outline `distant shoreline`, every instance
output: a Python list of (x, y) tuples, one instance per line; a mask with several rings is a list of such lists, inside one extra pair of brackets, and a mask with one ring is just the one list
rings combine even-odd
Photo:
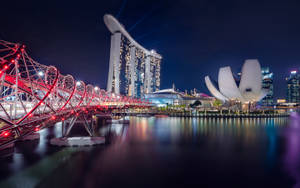
[(186, 117), (205, 118), (269, 118), (284, 117), (288, 117), (291, 115), (286, 113), (284, 114), (208, 114), (210, 113), (204, 114), (192, 114), (174, 113), (126, 113), (126, 115), (133, 116), (145, 117), (158, 116), (164, 115), (170, 117)]

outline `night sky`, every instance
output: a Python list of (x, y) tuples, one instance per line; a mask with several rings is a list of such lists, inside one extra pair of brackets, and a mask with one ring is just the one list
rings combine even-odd
[(300, 67), (300, 1), (274, 0), (266, 1), (260, 0), (256, 1), (230, 0), (174, 0), (170, 1), (156, 0), (136, 0), (56, 1), (51, 1), (21, 1), (1, 2), (1, 17), (0, 38), (12, 42), (25, 43), (30, 56), (34, 59), (43, 64), (56, 66), (64, 74), (72, 74), (76, 79), (98, 85), (102, 88), (106, 87), (109, 60), (110, 34), (103, 21), (103, 14), (109, 13), (117, 17), (129, 32), (140, 44), (149, 49), (154, 49), (163, 56), (161, 78), (162, 82), (161, 89), (171, 87), (173, 81), (180, 90), (196, 88), (202, 92), (208, 93), (204, 83), (204, 76), (210, 75), (217, 80), (218, 68), (222, 66), (231, 66), (234, 72), (238, 72), (246, 58), (257, 58), (263, 66), (268, 66), (275, 75), (274, 83), (276, 97), (285, 97), (285, 78), (291, 71)]

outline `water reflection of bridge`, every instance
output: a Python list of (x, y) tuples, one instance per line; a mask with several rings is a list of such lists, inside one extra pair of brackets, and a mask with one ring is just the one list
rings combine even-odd
[[(33, 140), (25, 142), (18, 142), (14, 145), (16, 149), (12, 148), (0, 151), (0, 155), (2, 159), (5, 158), (5, 161), (1, 161), (0, 178), (0, 187), (19, 187), (16, 185), (21, 183), (15, 179), (22, 177), (22, 183), (34, 184), (33, 188), (39, 181), (32, 181), (32, 177), (38, 178), (41, 180), (43, 175), (39, 173), (40, 171), (47, 172), (52, 171), (71, 158), (71, 156), (77, 152), (84, 151), (88, 151), (92, 149), (91, 147), (86, 147), (82, 148), (78, 147), (66, 148), (56, 147), (52, 147), (48, 142), (50, 138), (60, 138), (62, 135), (61, 128), (62, 130), (62, 122), (59, 122), (52, 126), (39, 131), (40, 136), (40, 140)], [(94, 133), (96, 136), (105, 138), (107, 145), (117, 138), (123, 139), (127, 134), (128, 126), (125, 125), (115, 124), (104, 126), (98, 123)], [(70, 134), (71, 137), (82, 135), (83, 125), (78, 122)], [(30, 168), (26, 167), (30, 166)]]

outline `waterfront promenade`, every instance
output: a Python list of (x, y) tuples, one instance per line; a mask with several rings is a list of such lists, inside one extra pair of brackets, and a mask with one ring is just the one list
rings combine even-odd
[(286, 112), (276, 113), (278, 112), (271, 111), (263, 112), (265, 111), (251, 112), (232, 112), (226, 111), (228, 112), (220, 111), (208, 111), (186, 110), (159, 110), (158, 108), (155, 108), (151, 109), (141, 109), (133, 111), (115, 111), (114, 114), (117, 115), (123, 116), (127, 115), (132, 116), (145, 116), (143, 117), (152, 116), (159, 116), (180, 117), (186, 117), (207, 118), (211, 118), (209, 117), (216, 118), (262, 118), (283, 117), (289, 117), (290, 113)]

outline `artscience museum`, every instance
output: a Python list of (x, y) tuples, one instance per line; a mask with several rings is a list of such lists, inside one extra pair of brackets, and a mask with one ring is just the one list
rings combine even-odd
[(247, 103), (254, 103), (259, 101), (267, 95), (267, 90), (262, 89), (262, 78), (261, 67), (257, 59), (251, 59), (250, 60), (246, 60), (243, 66), (241, 71), (240, 78), (236, 78), (233, 74), (229, 66), (220, 68), (218, 75), (218, 80), (216, 84), (212, 82), (209, 76), (205, 76), (205, 82), (208, 89), (212, 95), (216, 98), (220, 100), (224, 103), (228, 101), (238, 101), (244, 104)]

